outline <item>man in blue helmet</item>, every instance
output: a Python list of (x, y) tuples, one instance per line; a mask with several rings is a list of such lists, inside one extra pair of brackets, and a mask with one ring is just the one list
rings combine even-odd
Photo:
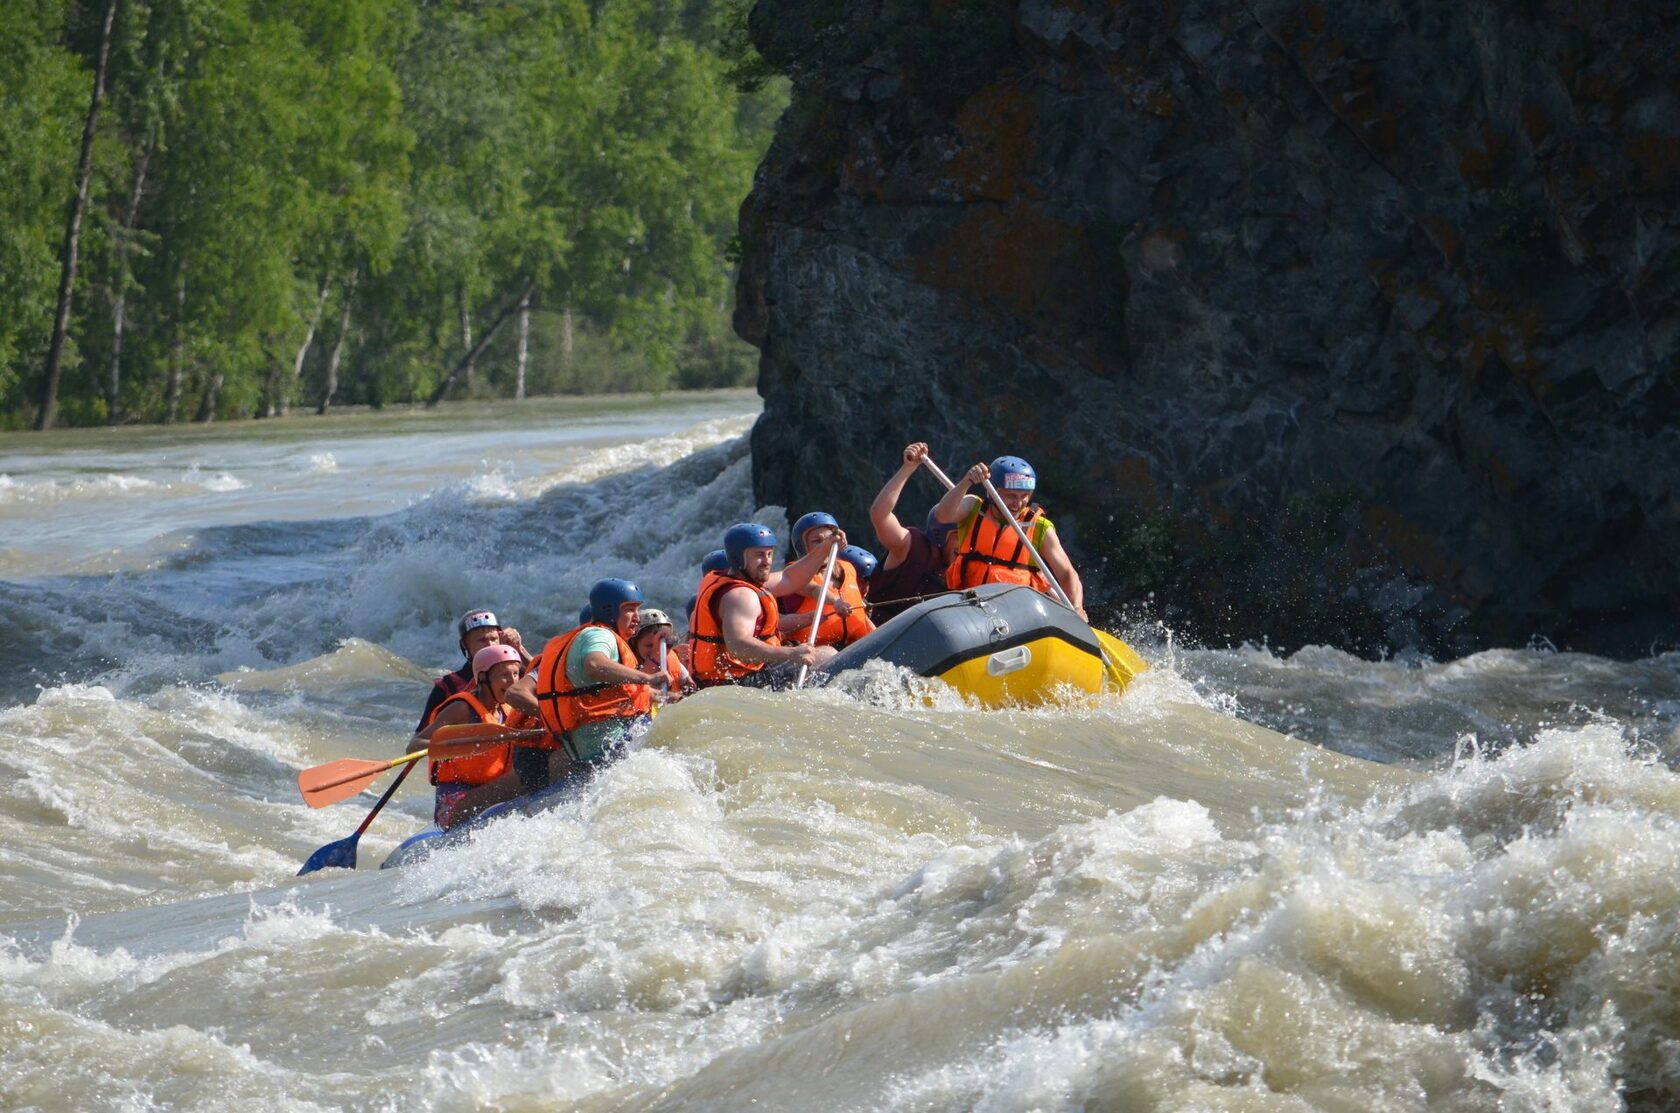
[[(801, 558), (808, 554), (812, 547), (837, 536), (842, 547), (847, 546), (846, 536), (833, 514), (814, 510), (801, 516), (791, 528), (794, 559)], [(777, 594), (783, 617), (812, 610), (821, 589), (821, 575), (813, 575), (810, 582), (798, 589), (788, 580), (788, 588)], [(840, 598), (835, 589), (840, 586), (844, 573), (837, 563), (825, 606), (844, 618), (850, 615), (853, 608), (851, 603)], [(859, 621), (867, 621), (866, 617), (859, 615)]]
[(772, 570), (778, 541), (773, 531), (763, 524), (747, 522), (732, 526), (724, 535), (724, 546), (731, 565), (726, 571), (709, 573), (703, 580), (691, 620), (692, 661), (689, 667), (697, 685), (742, 684), (765, 687), (790, 687), (800, 668), (819, 664), (835, 654), (832, 647), (782, 643), (782, 637), (810, 623), (814, 615), (781, 616), (775, 594), (806, 583), (821, 571), (831, 547), (844, 545), (844, 535), (836, 529), (825, 538), (814, 541), (808, 553), (779, 572)]
[(839, 559), (852, 565), (862, 590), (867, 594), (871, 578), (879, 566), (879, 561), (871, 551), (855, 545), (847, 545), (840, 553)]
[(559, 742), (573, 767), (592, 768), (613, 758), (648, 726), (652, 687), (664, 686), (664, 673), (652, 675), (640, 670), (629, 640), (638, 625), (643, 594), (635, 583), (617, 577), (600, 580), (590, 590), (590, 621), (551, 640), (542, 651), (539, 665), (507, 690), (506, 699), (516, 709), (538, 716)]
[[(1028, 462), (1017, 456), (1000, 456), (989, 465), (977, 462), (934, 507), (936, 520), (956, 527), (956, 545), (945, 576), (948, 588), (961, 589), (994, 582), (1027, 584), (1044, 593), (1053, 594), (1044, 572), (1054, 576), (1081, 618), (1085, 619), (1082, 584), (1042, 507), (1031, 502), (1036, 488), (1036, 472)], [(1046, 569), (1038, 568), (1013, 526), (1001, 517), (989, 497), (969, 493), (969, 489), (989, 480), (1007, 509), (1043, 558)]]
[(478, 651), (492, 644), (506, 644), (518, 651), (523, 661), (529, 662), (529, 654), (525, 652), (518, 630), (502, 625), (496, 615), (488, 609), (476, 608), (465, 613), (457, 622), (458, 643), (467, 663), (454, 672), (446, 673), (435, 681), (416, 730), (424, 730), (444, 702), (457, 693), (471, 689), (475, 683), (470, 662)]
[(877, 537), (885, 548), (885, 556), (871, 577), (868, 598), (873, 619), (882, 624), (923, 598), (946, 592), (945, 571), (950, 559), (956, 527), (939, 522), (930, 510), (924, 527), (905, 526), (896, 515), (896, 506), (909, 480), (920, 467), (929, 450), (924, 442), (915, 442), (903, 449), (901, 466), (880, 490), (870, 508), (870, 515)]
[[(811, 615), (818, 624), (815, 644), (843, 648), (872, 632), (875, 627), (868, 614), (858, 573), (850, 562), (837, 558), (825, 593), (820, 570), (803, 587), (778, 594), (777, 602), (783, 617)], [(795, 557), (803, 557), (815, 546), (836, 537), (843, 555), (847, 547), (845, 534), (832, 514), (816, 511), (800, 516), (792, 528)], [(824, 600), (823, 615), (815, 616), (819, 596)]]

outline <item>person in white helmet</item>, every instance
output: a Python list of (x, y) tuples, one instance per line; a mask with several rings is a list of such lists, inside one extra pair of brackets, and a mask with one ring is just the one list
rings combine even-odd
[(650, 674), (656, 674), (662, 669), (667, 674), (668, 684), (666, 702), (674, 701), (695, 688), (686, 666), (681, 661), (674, 642), (674, 626), (668, 615), (660, 609), (642, 608), (636, 632), (630, 640), (641, 670)]
[(478, 651), (492, 644), (507, 644), (518, 652), (523, 663), (529, 663), (529, 654), (525, 652), (518, 629), (501, 624), (495, 613), (487, 609), (477, 608), (465, 613), (457, 622), (458, 644), (467, 661), (461, 667), (438, 678), (434, 683), (416, 730), (423, 730), (430, 724), (438, 709), (449, 697), (472, 688), (475, 682), (471, 662)]

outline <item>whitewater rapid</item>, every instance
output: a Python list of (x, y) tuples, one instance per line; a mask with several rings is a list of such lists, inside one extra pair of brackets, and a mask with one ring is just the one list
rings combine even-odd
[[(566, 805), (488, 827), (469, 844), (401, 872), (370, 869), (430, 815), (416, 776), (362, 839), (358, 872), (292, 876), (312, 849), (350, 833), (372, 798), (312, 812), (296, 798), (296, 769), (335, 758), (399, 753), (433, 674), (456, 663), (451, 623), (467, 606), (490, 605), (536, 642), (564, 625), (598, 575), (631, 575), (664, 610), (678, 613), (722, 527), (750, 515), (785, 526), (785, 508), (752, 505), (746, 437), (757, 399), (726, 393), (656, 400), (467, 408), (454, 415), (365, 415), (200, 432), (128, 431), (0, 440), (0, 1071), (0, 1110), (281, 1109), (1666, 1110), (1680, 1100), (1680, 777), (1680, 655), (1620, 663), (1523, 646), (1452, 661), (1364, 661), (1330, 650), (1184, 649), (1164, 629), (1121, 630), (1156, 666), (1120, 698), (1073, 708), (986, 712), (882, 669), (800, 697), (718, 690), (667, 709), (642, 748)], [(936, 492), (912, 487), (905, 504), (919, 514)]]

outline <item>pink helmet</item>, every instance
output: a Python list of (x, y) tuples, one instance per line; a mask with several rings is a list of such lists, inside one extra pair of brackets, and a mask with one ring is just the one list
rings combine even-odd
[(492, 644), (479, 650), (472, 659), (472, 670), (475, 677), (479, 676), (496, 665), (508, 661), (518, 664), (522, 663), (522, 659), (518, 651), (511, 646), (500, 644)]

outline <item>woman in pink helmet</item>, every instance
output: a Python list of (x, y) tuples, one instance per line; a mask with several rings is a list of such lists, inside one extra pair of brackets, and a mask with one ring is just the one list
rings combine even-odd
[[(512, 744), (503, 744), (468, 756), (430, 763), (430, 779), (437, 789), (434, 820), (444, 830), (473, 816), (492, 805), (522, 793), (521, 779), (514, 767)], [(441, 726), (459, 723), (491, 723), (517, 727), (523, 724), (523, 716), (503, 702), (508, 688), (519, 678), (524, 665), (520, 651), (511, 645), (491, 643), (477, 650), (470, 663), (474, 686), (444, 699), (429, 723), (411, 738), (409, 752), (425, 748), (432, 733)]]

